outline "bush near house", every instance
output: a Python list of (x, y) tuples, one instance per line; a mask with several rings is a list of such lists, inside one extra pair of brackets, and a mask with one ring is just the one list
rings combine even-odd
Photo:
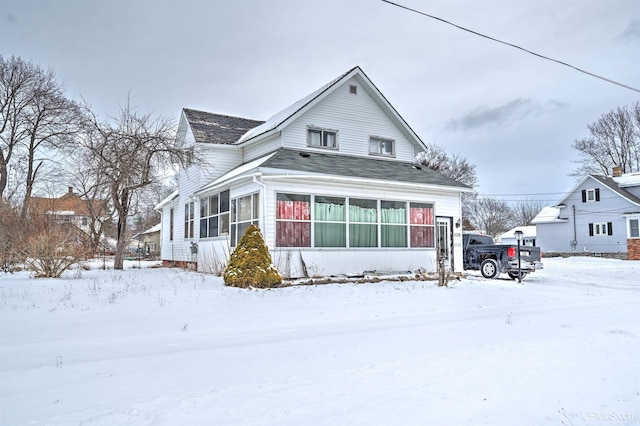
[(272, 260), (262, 235), (258, 227), (254, 225), (250, 225), (245, 232), (231, 256), (223, 275), (225, 285), (244, 288), (250, 287), (267, 288), (273, 287), (281, 283), (282, 279), (280, 274), (272, 263)]

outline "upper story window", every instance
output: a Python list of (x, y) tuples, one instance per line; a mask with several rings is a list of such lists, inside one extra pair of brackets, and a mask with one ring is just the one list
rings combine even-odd
[(582, 190), (582, 202), (599, 202), (600, 200), (600, 192), (599, 188), (594, 188), (596, 189), (590, 189)]
[(369, 153), (373, 155), (379, 155), (384, 156), (395, 157), (395, 141), (391, 139), (382, 138), (378, 137), (371, 137), (369, 145)]
[(335, 130), (324, 129), (308, 127), (308, 146), (325, 148), (334, 149), (338, 149), (337, 140), (337, 131)]

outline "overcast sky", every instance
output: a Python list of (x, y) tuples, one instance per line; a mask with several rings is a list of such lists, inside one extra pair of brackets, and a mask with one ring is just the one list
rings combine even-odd
[[(477, 166), (480, 194), (519, 194), (508, 199), (543, 199), (552, 204), (576, 183), (568, 174), (576, 167), (572, 141), (587, 135), (587, 126), (601, 114), (640, 99), (640, 94), (408, 11), (376, 0), (0, 0), (0, 54), (20, 56), (45, 68), (52, 67), (71, 98), (87, 100), (101, 116), (115, 116), (127, 97), (144, 112), (152, 111), (178, 119), (182, 107), (264, 120), (358, 64), (425, 143), (438, 143), (452, 153), (461, 155)], [(396, 0), (402, 4), (636, 88), (640, 88), (640, 0), (456, 0), (436, 1)]]

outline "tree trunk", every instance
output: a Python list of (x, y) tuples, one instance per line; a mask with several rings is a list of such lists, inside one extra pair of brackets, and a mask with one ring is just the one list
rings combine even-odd
[(128, 193), (125, 189), (119, 197), (116, 195), (114, 204), (118, 213), (117, 232), (117, 238), (116, 251), (114, 261), (114, 270), (123, 270), (123, 263), (127, 242), (127, 223), (129, 200)]

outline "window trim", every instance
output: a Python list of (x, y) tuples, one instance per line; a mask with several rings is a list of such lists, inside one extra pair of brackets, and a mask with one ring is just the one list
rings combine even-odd
[(194, 239), (195, 207), (195, 202), (191, 201), (184, 204), (185, 209), (184, 226), (184, 239)]
[(600, 200), (600, 188), (591, 188), (587, 189), (583, 189), (582, 192), (582, 202), (585, 203), (599, 202)]
[[(629, 217), (626, 218), (627, 226), (627, 238), (630, 239), (640, 239), (640, 216), (634, 216), (636, 215)], [(632, 220), (636, 222), (636, 231), (638, 234), (637, 236), (633, 236), (632, 233), (632, 228), (631, 224)]]
[[(307, 147), (314, 148), (333, 150), (338, 150), (339, 148), (338, 134), (339, 134), (338, 130), (334, 129), (325, 128), (308, 125), (307, 128)], [(321, 145), (323, 141), (325, 133), (334, 135), (334, 146), (314, 145), (311, 142), (311, 133), (320, 133), (320, 139)]]
[[(396, 144), (394, 139), (379, 136), (371, 135), (369, 138), (369, 145), (368, 147), (369, 155), (390, 158), (396, 158)], [(391, 142), (391, 154), (384, 153), (382, 149), (382, 144), (386, 142)], [(372, 152), (371, 145), (373, 141), (379, 142), (379, 152)]]
[(588, 224), (589, 230), (589, 236), (594, 237), (604, 237), (613, 235), (612, 226), (612, 222), (596, 222)]
[[(242, 235), (238, 233), (238, 230), (242, 224), (253, 224), (260, 228), (260, 203), (259, 192), (253, 192), (251, 193), (242, 195), (230, 199), (230, 214), (229, 225), (230, 229), (229, 233), (230, 241), (230, 247), (235, 247), (242, 237)], [(247, 197), (250, 199), (249, 206), (250, 214), (250, 218), (246, 220), (240, 220), (240, 216), (238, 210), (239, 200)], [(256, 208), (256, 203), (257, 205), (257, 211)]]
[[(200, 204), (206, 199), (207, 207), (207, 211), (208, 215), (199, 217), (200, 229), (200, 239), (204, 239), (226, 237), (230, 235), (231, 205), (230, 190), (226, 189), (215, 193), (211, 193), (205, 197), (200, 197)], [(215, 218), (218, 220), (217, 235), (209, 235), (209, 221)], [(217, 212), (212, 214), (210, 204), (212, 196), (217, 198)], [(223, 197), (221, 196), (227, 192), (228, 204), (227, 210), (222, 210)], [(221, 224), (223, 216), (227, 216), (227, 227), (223, 232)], [(203, 221), (206, 221), (206, 232), (204, 236), (202, 232), (203, 226), (202, 228)]]

